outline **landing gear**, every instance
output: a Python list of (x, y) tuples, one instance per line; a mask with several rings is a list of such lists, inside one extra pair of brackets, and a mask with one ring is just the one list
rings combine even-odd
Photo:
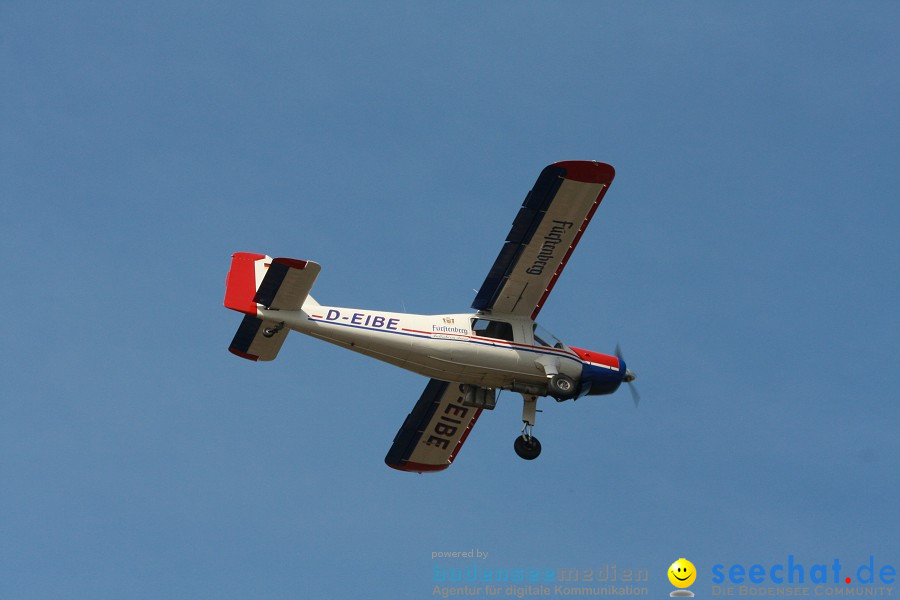
[(273, 327), (265, 328), (263, 332), (263, 336), (267, 338), (271, 338), (272, 337), (279, 332), (285, 327), (285, 323), (283, 321), (278, 323)]
[(538, 457), (541, 451), (541, 446), (539, 441), (532, 434), (533, 427), (535, 423), (537, 408), (536, 410), (537, 396), (523, 394), (523, 413), (522, 417), (523, 423), (522, 434), (514, 441), (514, 449), (517, 455), (525, 460), (533, 460)]
[(559, 359), (556, 357), (549, 357), (543, 355), (535, 360), (535, 365), (543, 369), (548, 379), (547, 384), (547, 393), (559, 401), (563, 401), (568, 399), (573, 398), (577, 395), (578, 389), (575, 381), (572, 377), (562, 373), (559, 370)]
[(533, 460), (538, 457), (541, 451), (541, 445), (536, 437), (523, 435), (517, 437), (514, 443), (514, 450), (519, 457), (525, 460)]
[(565, 374), (557, 373), (551, 377), (548, 383), (548, 390), (551, 395), (561, 400), (569, 399), (575, 395), (576, 391), (576, 386), (574, 380)]

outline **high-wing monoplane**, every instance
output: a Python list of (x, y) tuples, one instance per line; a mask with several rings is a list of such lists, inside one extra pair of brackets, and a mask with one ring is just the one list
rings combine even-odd
[(496, 408), (498, 390), (509, 390), (523, 395), (522, 430), (513, 447), (519, 456), (529, 461), (540, 455), (541, 445), (533, 434), (538, 398), (547, 396), (562, 401), (583, 396), (610, 394), (635, 378), (617, 349), (614, 356), (565, 345), (534, 322), (614, 178), (614, 169), (608, 164), (590, 161), (564, 161), (545, 167), (519, 210), (499, 254), (476, 295), (470, 313), (422, 315), (320, 305), (309, 294), (321, 267), (315, 262), (243, 252), (234, 253), (226, 284), (225, 307), (245, 314), (229, 349), (236, 356), (255, 361), (273, 361), (291, 329), (403, 368), (431, 379), (396, 435), (384, 461), (392, 468), (419, 473), (444, 470), (452, 463), (482, 412)]

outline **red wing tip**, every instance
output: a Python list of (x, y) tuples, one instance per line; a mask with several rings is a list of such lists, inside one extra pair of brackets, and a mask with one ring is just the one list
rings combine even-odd
[(610, 164), (594, 161), (586, 161), (577, 160), (573, 161), (563, 161), (554, 163), (554, 166), (560, 167), (566, 170), (566, 179), (587, 183), (601, 183), (607, 185), (611, 183), (615, 175), (615, 170)]
[(443, 470), (449, 467), (451, 463), (447, 463), (442, 465), (434, 465), (410, 462), (407, 462), (403, 464), (399, 464), (385, 463), (390, 467), (394, 469), (406, 472), (417, 472), (421, 473), (428, 472), (435, 472)]
[(239, 351), (233, 348), (229, 348), (229, 351), (233, 354), (239, 357), (247, 359), (253, 361), (258, 361), (259, 357), (254, 355)]

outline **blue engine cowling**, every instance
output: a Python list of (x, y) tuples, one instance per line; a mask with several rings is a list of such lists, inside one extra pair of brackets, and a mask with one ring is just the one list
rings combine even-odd
[(583, 364), (578, 393), (578, 397), (589, 395), (604, 395), (613, 393), (618, 389), (625, 377), (627, 371), (625, 362), (617, 357), (571, 347), (581, 357)]

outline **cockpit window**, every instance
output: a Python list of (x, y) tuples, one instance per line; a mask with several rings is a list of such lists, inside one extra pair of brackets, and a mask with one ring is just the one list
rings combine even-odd
[(537, 332), (535, 332), (534, 337), (535, 341), (540, 345), (551, 347), (551, 344), (541, 338)]
[(564, 349), (563, 343), (552, 334), (539, 325), (535, 323), (533, 327), (534, 331), (534, 339), (537, 344), (558, 349)]
[(472, 323), (473, 332), (478, 336), (504, 340), (513, 341), (513, 329), (510, 323), (485, 319), (474, 319)]

